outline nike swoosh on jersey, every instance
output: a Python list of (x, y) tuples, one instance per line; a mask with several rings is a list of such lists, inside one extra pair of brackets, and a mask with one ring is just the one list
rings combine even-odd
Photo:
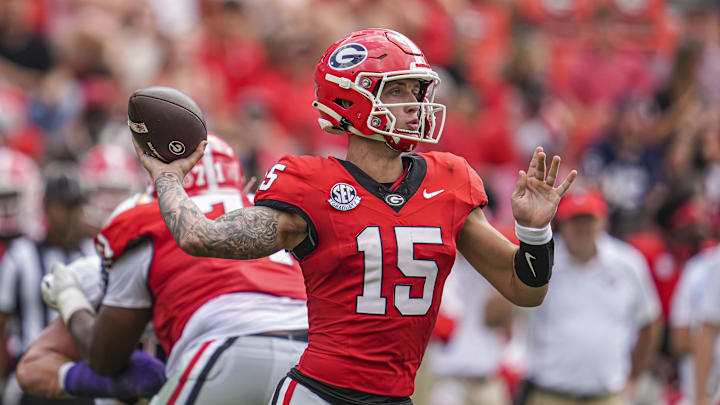
[(430, 193), (429, 194), (425, 188), (423, 191), (423, 194), (424, 198), (429, 199), (430, 199), (440, 194), (446, 190), (443, 189)]
[(537, 277), (532, 263), (531, 260), (536, 258), (531, 254), (529, 252), (525, 252), (525, 258), (527, 262), (534, 277)]

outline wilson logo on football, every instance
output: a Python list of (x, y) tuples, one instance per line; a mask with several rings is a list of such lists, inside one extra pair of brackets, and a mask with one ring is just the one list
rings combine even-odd
[(129, 118), (128, 121), (128, 125), (134, 133), (147, 133), (149, 132), (147, 127), (145, 123), (140, 123), (132, 122)]
[(333, 52), (328, 61), (330, 67), (336, 70), (346, 70), (356, 66), (363, 62), (368, 57), (368, 52), (364, 45), (356, 43), (351, 43), (339, 47)]
[(344, 183), (337, 183), (332, 188), (330, 194), (331, 197), (328, 201), (332, 207), (340, 211), (348, 211), (354, 209), (359, 204), (362, 199), (361, 197), (357, 195), (356, 189), (351, 185)]
[(175, 140), (174, 140), (169, 143), (168, 148), (170, 152), (176, 155), (182, 155), (185, 151), (185, 146), (182, 142)]

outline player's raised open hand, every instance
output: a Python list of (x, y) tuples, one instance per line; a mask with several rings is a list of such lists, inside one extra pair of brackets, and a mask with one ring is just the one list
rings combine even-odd
[(517, 222), (521, 225), (536, 228), (541, 228), (546, 226), (554, 216), (558, 205), (562, 197), (569, 188), (577, 175), (577, 171), (573, 170), (557, 188), (555, 184), (561, 159), (558, 155), (553, 157), (550, 168), (546, 171), (546, 155), (541, 147), (537, 147), (534, 153), (527, 172), (520, 171), (517, 186), (511, 197), (511, 202), (513, 214)]
[(203, 156), (207, 141), (202, 141), (191, 155), (186, 158), (179, 158), (169, 163), (165, 163), (158, 159), (146, 153), (139, 147), (133, 138), (133, 145), (140, 161), (145, 168), (151, 175), (153, 182), (163, 173), (170, 173), (178, 175), (182, 179), (195, 165)]

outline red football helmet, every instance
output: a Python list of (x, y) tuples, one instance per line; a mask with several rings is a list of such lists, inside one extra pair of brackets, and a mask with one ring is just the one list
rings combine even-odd
[(42, 221), (41, 197), (43, 181), (39, 169), (33, 160), (20, 152), (6, 147), (0, 147), (0, 236), (9, 237), (23, 234), (33, 237), (39, 237), (43, 230)]
[(225, 141), (218, 136), (212, 133), (208, 133), (207, 139), (208, 143), (203, 157), (186, 176), (183, 181), (183, 186), (189, 195), (193, 195), (204, 192), (226, 189), (241, 191), (243, 186), (242, 179), (242, 169), (238, 158), (231, 146)]
[[(439, 141), (445, 121), (445, 106), (434, 102), (435, 92), (440, 81), (438, 74), (431, 69), (421, 50), (403, 34), (388, 29), (367, 29), (348, 34), (328, 48), (318, 63), (314, 75), (316, 86), (316, 100), (313, 104), (320, 112), (319, 125), (327, 132), (338, 134), (350, 133), (385, 142), (389, 147), (400, 152), (411, 151), (418, 142), (435, 143)], [(384, 87), (391, 80), (418, 79), (422, 86), (417, 102), (385, 104), (380, 98)], [(417, 130), (396, 128), (396, 118), (388, 108), (417, 106), (420, 124)], [(439, 112), (440, 120), (435, 118)]]
[(142, 173), (136, 157), (119, 145), (99, 145), (90, 149), (82, 158), (79, 168), (79, 176), (83, 186), (89, 189), (89, 199), (84, 208), (85, 219), (88, 226), (100, 228), (108, 219), (117, 205), (143, 186)]

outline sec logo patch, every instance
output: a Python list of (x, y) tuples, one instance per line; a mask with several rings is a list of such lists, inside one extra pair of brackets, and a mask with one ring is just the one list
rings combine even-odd
[(361, 197), (357, 195), (356, 189), (351, 185), (344, 183), (337, 183), (332, 188), (330, 192), (330, 198), (328, 202), (332, 207), (340, 211), (348, 211), (354, 209), (359, 204), (362, 199)]

